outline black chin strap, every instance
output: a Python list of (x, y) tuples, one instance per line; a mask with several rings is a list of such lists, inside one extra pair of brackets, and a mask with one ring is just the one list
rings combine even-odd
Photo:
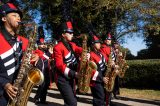
[(62, 38), (62, 42), (67, 49), (69, 51), (70, 51), (75, 55), (73, 50), (71, 46), (66, 40)]

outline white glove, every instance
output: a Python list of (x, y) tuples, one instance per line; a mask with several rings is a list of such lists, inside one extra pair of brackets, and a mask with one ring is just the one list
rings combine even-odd
[(90, 58), (90, 53), (87, 53), (87, 59), (89, 62)]

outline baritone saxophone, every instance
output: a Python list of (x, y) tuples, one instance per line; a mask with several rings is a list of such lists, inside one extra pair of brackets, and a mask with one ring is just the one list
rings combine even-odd
[(36, 36), (37, 32), (36, 25), (35, 23), (31, 24), (23, 24), (30, 27), (31, 26), (35, 27), (34, 28), (33, 31), (34, 29), (33, 33), (31, 33), (29, 37), (29, 41), (28, 46), (25, 52), (24, 53), (22, 60), (22, 61), (19, 72), (16, 79), (13, 84), (13, 86), (17, 87), (18, 88), (16, 97), (12, 100), (10, 99), (7, 106), (26, 106), (28, 101), (28, 99), (30, 95), (31, 91), (35, 85), (39, 85), (40, 84), (44, 81), (44, 77), (41, 71), (37, 68), (31, 65), (30, 62), (32, 51), (34, 50), (35, 46)]
[(120, 69), (119, 67), (119, 72), (118, 76), (121, 78), (123, 78), (127, 69), (129, 68), (129, 66), (126, 61), (126, 59), (125, 61), (127, 49), (125, 49), (122, 53), (122, 58), (121, 58), (119, 63)]
[[(118, 74), (117, 72), (118, 68), (119, 67), (113, 67), (112, 64), (112, 54), (110, 53), (109, 57), (108, 64), (106, 63), (107, 68), (105, 73), (105, 77), (107, 77), (109, 81), (108, 82), (107, 84), (104, 84), (104, 88), (105, 88), (107, 92), (112, 92), (115, 84), (115, 79)], [(115, 60), (118, 61), (118, 59)], [(112, 52), (112, 47), (111, 50)]]
[(78, 83), (78, 88), (80, 93), (85, 94), (87, 93), (90, 87), (90, 82), (92, 70), (95, 69), (96, 71), (97, 67), (98, 66), (94, 63), (96, 62), (90, 61), (88, 61), (85, 56), (86, 56), (88, 52), (87, 41), (87, 36), (86, 34), (82, 34), (81, 36), (83, 40), (82, 43), (82, 49), (83, 49), (82, 51), (80, 64), (79, 73), (81, 76), (80, 78), (79, 76)]

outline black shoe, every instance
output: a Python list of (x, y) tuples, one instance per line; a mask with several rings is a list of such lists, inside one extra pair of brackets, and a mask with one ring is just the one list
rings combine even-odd
[(114, 106), (113, 102), (110, 102), (109, 106)]
[(78, 96), (75, 97), (78, 101), (79, 97)]
[(115, 100), (116, 99), (118, 99), (120, 98), (116, 96), (118, 95), (114, 95)]
[(79, 89), (78, 87), (76, 90), (76, 94), (80, 94)]
[(49, 104), (45, 101), (41, 101), (38, 103), (43, 104)]
[(35, 104), (39, 104), (41, 102), (39, 100), (35, 100), (34, 102)]

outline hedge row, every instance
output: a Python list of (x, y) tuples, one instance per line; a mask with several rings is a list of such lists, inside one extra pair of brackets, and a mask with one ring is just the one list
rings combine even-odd
[(133, 88), (148, 89), (160, 89), (160, 60), (158, 59), (154, 59), (152, 60), (128, 60), (127, 62), (129, 66), (130, 66), (128, 70), (127, 69), (124, 77), (124, 78), (121, 79), (120, 82), (121, 87)]

